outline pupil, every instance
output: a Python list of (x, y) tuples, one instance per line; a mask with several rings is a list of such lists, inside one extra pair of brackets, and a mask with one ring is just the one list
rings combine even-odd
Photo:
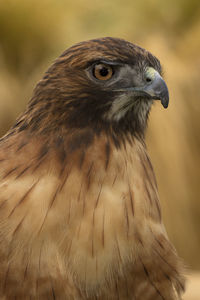
[(103, 77), (108, 75), (108, 73), (109, 73), (107, 68), (106, 67), (102, 67), (104, 68), (100, 69), (100, 71), (99, 71), (101, 76), (103, 76)]

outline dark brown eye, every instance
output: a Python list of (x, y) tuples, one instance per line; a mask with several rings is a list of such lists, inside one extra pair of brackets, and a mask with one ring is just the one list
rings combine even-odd
[(111, 78), (113, 74), (113, 70), (111, 66), (106, 64), (96, 64), (93, 69), (93, 73), (94, 77), (98, 79), (99, 80), (107, 80)]

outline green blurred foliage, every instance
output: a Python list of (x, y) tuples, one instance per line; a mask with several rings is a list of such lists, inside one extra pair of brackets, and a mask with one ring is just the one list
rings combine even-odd
[(188, 265), (194, 268), (200, 268), (200, 259), (199, 255), (200, 243), (200, 151), (200, 95), (199, 91), (200, 65), (200, 0), (151, 0), (147, 1), (143, 0), (73, 0), (0, 0), (0, 135), (4, 134), (19, 113), (23, 110), (35, 84), (45, 70), (57, 56), (69, 46), (82, 40), (104, 36), (113, 36), (127, 39), (146, 48), (159, 57), (164, 66), (165, 76), (170, 90), (171, 102), (168, 110), (166, 112), (157, 102), (152, 110), (147, 138), (148, 147), (150, 152), (157, 176), (165, 223), (170, 237), (177, 249)]

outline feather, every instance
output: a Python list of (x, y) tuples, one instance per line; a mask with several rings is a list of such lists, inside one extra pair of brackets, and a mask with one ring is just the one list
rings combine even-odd
[[(183, 266), (167, 236), (162, 220), (156, 181), (153, 169), (148, 156), (144, 140), (144, 130), (150, 106), (146, 99), (136, 100), (137, 105), (133, 105), (117, 119), (105, 121), (105, 112), (111, 116), (115, 99), (119, 99), (118, 94), (113, 92), (109, 86), (96, 85), (88, 77), (88, 60), (110, 59), (121, 64), (130, 64), (138, 60), (142, 63), (147, 60), (157, 68), (159, 62), (145, 50), (119, 39), (104, 38), (79, 44), (64, 52), (39, 83), (27, 108), (7, 134), (0, 140), (0, 239), (1, 243), (0, 256), (0, 291), (1, 299), (112, 299), (165, 300), (180, 299), (180, 294), (184, 289)], [(146, 109), (145, 121), (139, 117), (140, 104)]]

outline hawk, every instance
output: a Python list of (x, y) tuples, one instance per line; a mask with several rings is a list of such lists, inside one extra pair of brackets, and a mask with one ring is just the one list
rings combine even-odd
[(161, 100), (162, 105), (167, 109), (169, 98), (168, 89), (163, 79), (159, 60), (146, 50), (121, 39), (107, 37), (79, 43), (66, 50), (53, 64), (36, 86), (33, 95), (24, 112), (17, 120), (14, 125), (0, 141), (0, 299), (28, 299), (105, 300), (120, 299), (143, 300), (169, 300), (180, 299), (184, 286), (184, 279), (182, 275), (182, 264), (174, 248), (169, 241), (162, 220), (155, 176), (146, 148), (144, 139), (148, 116), (153, 100)]

